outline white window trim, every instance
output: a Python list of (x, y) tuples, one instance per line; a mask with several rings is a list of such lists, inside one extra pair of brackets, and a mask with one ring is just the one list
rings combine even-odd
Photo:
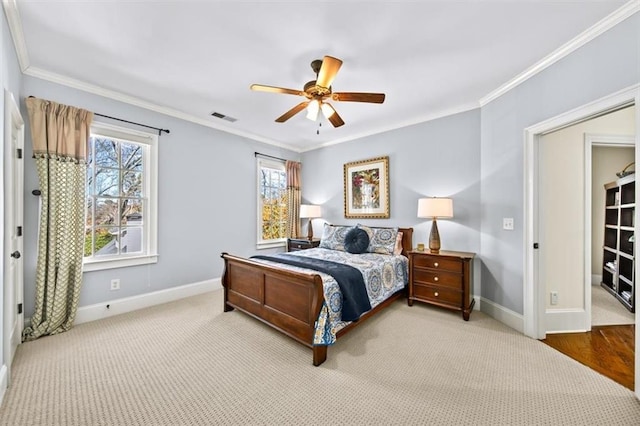
[(93, 258), (84, 258), (83, 263), (83, 272), (87, 272), (157, 263), (158, 259), (157, 243), (158, 239), (158, 192), (157, 188), (158, 178), (158, 135), (142, 131), (135, 130), (100, 122), (92, 122), (91, 133), (95, 133), (110, 137), (127, 140), (148, 145), (149, 149), (143, 154), (148, 173), (149, 179), (145, 179), (144, 193), (149, 195), (145, 206), (148, 213), (146, 218), (145, 231), (146, 238), (144, 242), (146, 249), (144, 254), (121, 255), (97, 259)]
[(271, 240), (261, 240), (262, 230), (262, 212), (260, 206), (260, 188), (261, 184), (260, 177), (260, 169), (263, 167), (269, 167), (278, 169), (281, 168), (286, 172), (285, 162), (257, 156), (256, 159), (256, 214), (257, 212), (256, 220), (257, 226), (256, 230), (257, 232), (256, 239), (257, 237), (256, 249), (263, 249), (286, 247), (286, 238)]

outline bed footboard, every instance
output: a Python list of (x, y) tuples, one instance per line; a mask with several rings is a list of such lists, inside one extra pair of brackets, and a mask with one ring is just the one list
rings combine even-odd
[(313, 346), (313, 340), (316, 320), (321, 310), (324, 297), (322, 279), (318, 274), (307, 274), (276, 268), (265, 264), (223, 253), (221, 257), (224, 259), (224, 272), (222, 282), (224, 289), (224, 312), (236, 309), (248, 314), (305, 345), (313, 349), (313, 364), (317, 366), (326, 360), (327, 346)]

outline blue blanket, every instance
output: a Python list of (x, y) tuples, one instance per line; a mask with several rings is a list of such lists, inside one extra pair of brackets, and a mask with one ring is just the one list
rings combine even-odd
[(370, 310), (371, 306), (362, 274), (358, 269), (344, 264), (314, 258), (298, 256), (285, 253), (282, 253), (270, 256), (252, 256), (252, 258), (261, 259), (314, 270), (325, 273), (332, 276), (336, 280), (341, 291), (343, 300), (342, 313), (342, 321), (354, 321), (358, 320), (362, 313)]

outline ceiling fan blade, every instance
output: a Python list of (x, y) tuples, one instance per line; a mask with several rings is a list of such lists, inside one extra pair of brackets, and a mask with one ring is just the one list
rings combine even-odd
[(385, 93), (372, 93), (350, 92), (338, 92), (332, 94), (331, 97), (334, 101), (362, 102), (375, 103), (383, 103), (385, 99)]
[(286, 121), (304, 109), (308, 105), (309, 101), (304, 101), (294, 107), (275, 120), (276, 122), (280, 122), (281, 123)]
[(321, 109), (326, 118), (329, 120), (334, 127), (339, 127), (345, 124), (342, 119), (331, 105), (325, 102), (322, 105)]
[(316, 80), (316, 85), (326, 88), (330, 87), (336, 75), (342, 64), (342, 60), (329, 56), (324, 56), (324, 58)]
[(253, 84), (250, 86), (250, 90), (286, 94), (305, 96), (303, 91), (279, 87), (262, 85), (258, 84)]

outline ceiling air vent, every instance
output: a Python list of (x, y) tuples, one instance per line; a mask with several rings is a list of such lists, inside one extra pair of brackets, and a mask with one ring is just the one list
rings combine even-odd
[(217, 112), (214, 112), (210, 114), (214, 117), (225, 120), (230, 122), (234, 122), (238, 120), (237, 119)]

